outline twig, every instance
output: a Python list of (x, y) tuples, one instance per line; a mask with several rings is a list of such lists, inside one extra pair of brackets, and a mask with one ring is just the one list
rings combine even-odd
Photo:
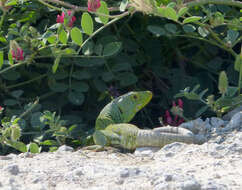
[(183, 4), (187, 7), (190, 8), (195, 6), (199, 6), (207, 4), (215, 4), (226, 5), (242, 8), (242, 3), (241, 1), (229, 0), (196, 0)]
[[(42, 0), (44, 1), (53, 3), (63, 6), (70, 8), (76, 11), (81, 11), (85, 12), (83, 11), (88, 11), (87, 7), (82, 7), (75, 5), (69, 4), (71, 3), (64, 2), (60, 0)], [(117, 11), (120, 9), (117, 7), (113, 7), (109, 8), (109, 11)]]
[(77, 52), (77, 54), (79, 54), (83, 46), (91, 39), (98, 33), (108, 26), (124, 17), (125, 16), (129, 15), (131, 13), (127, 11), (128, 12), (123, 13), (122, 16), (115, 18), (109, 22), (98, 29), (87, 38), (81, 46)]
[(19, 116), (20, 119), (24, 117), (29, 113), (35, 108), (39, 101), (39, 98), (37, 98), (35, 102), (23, 113)]

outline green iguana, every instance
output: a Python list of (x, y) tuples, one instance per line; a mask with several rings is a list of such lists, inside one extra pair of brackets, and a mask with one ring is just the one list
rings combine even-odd
[(149, 91), (138, 91), (136, 92), (130, 92), (114, 99), (108, 104), (102, 110), (97, 118), (93, 138), (96, 145), (100, 145), (100, 147), (109, 146), (131, 150), (133, 150), (139, 147), (151, 146), (156, 147), (162, 147), (167, 144), (174, 142), (194, 143), (199, 144), (204, 143), (199, 139), (197, 139), (195, 135), (190, 131), (184, 128), (174, 127), (169, 126), (156, 128), (152, 130), (144, 130), (140, 129), (134, 125), (127, 123), (134, 117), (136, 113), (149, 103), (152, 97), (152, 93)]

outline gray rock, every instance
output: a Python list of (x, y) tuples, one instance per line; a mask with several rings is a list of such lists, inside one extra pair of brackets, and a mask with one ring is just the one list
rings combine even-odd
[(139, 175), (141, 171), (140, 170), (139, 168), (126, 168), (120, 171), (120, 177), (123, 178), (131, 177)]
[(222, 117), (223, 120), (227, 120), (227, 121), (231, 120), (232, 117), (237, 113), (241, 111), (242, 111), (242, 105), (238, 107), (229, 112)]
[(19, 166), (15, 164), (11, 164), (13, 165), (7, 165), (6, 168), (5, 166), (3, 170), (8, 172), (13, 175), (18, 175), (19, 173)]
[(233, 116), (230, 121), (225, 127), (223, 130), (223, 132), (226, 132), (231, 131), (236, 129), (238, 131), (242, 129), (242, 111), (240, 112), (239, 112), (233, 115)]
[(69, 152), (73, 152), (74, 150), (72, 147), (64, 145), (63, 145), (59, 147), (57, 151), (57, 153)]
[(76, 176), (80, 176), (84, 175), (83, 170), (83, 168), (78, 168), (73, 171), (73, 172)]
[(178, 126), (180, 127), (185, 128), (191, 131), (195, 134), (199, 134), (203, 132), (205, 129), (205, 125), (206, 123), (200, 118), (187, 122), (183, 123), (180, 125)]
[(202, 190), (229, 190), (229, 189), (226, 185), (215, 183), (217, 182), (213, 181), (211, 182), (210, 180), (210, 182), (202, 187)]
[(155, 190), (172, 190), (175, 188), (173, 187), (169, 184), (167, 183), (160, 183), (155, 186)]
[(168, 182), (173, 180), (173, 175), (169, 174), (165, 174), (167, 175), (164, 175), (164, 179), (167, 183)]
[(148, 157), (152, 157), (154, 154), (155, 153), (161, 149), (158, 147), (139, 147), (138, 149), (137, 147), (134, 153), (135, 156)]
[(182, 190), (201, 190), (201, 186), (195, 179), (192, 179), (188, 180), (182, 183), (180, 187)]

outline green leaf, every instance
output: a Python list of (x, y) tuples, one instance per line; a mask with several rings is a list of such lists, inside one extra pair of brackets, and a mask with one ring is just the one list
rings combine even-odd
[(94, 48), (94, 53), (100, 56), (102, 55), (103, 47), (103, 45), (101, 44), (96, 44)]
[(111, 67), (113, 68), (111, 68), (113, 72), (128, 71), (132, 70), (132, 67), (130, 63), (126, 62), (120, 62), (116, 63), (116, 64)]
[(83, 93), (74, 91), (72, 92), (70, 92), (68, 96), (68, 100), (73, 104), (76, 105), (82, 105), (84, 101), (85, 97)]
[(208, 90), (209, 89), (206, 89), (201, 92), (199, 94), (200, 99), (202, 99), (205, 94)]
[(85, 55), (92, 55), (94, 50), (93, 51), (94, 47), (94, 43), (92, 41), (88, 41), (82, 48), (82, 53)]
[(58, 83), (56, 82), (50, 85), (50, 89), (55, 92), (64, 92), (68, 89), (68, 85), (67, 85), (63, 83)]
[(61, 49), (61, 54), (64, 55), (75, 55), (76, 53), (76, 51), (74, 49), (70, 48), (66, 48), (62, 50)]
[(125, 73), (121, 73), (117, 75), (117, 79), (120, 81), (120, 85), (124, 87), (127, 86), (133, 85), (133, 84), (137, 83), (138, 79), (133, 73), (127, 72), (123, 72)]
[(106, 62), (106, 60), (102, 58), (80, 58), (82, 59), (75, 58), (77, 59), (73, 58), (73, 60), (74, 64), (80, 67), (96, 67), (104, 65)]
[(106, 83), (101, 80), (97, 79), (96, 79), (94, 80), (93, 81), (93, 82), (96, 88), (99, 92), (103, 92), (107, 90), (107, 86)]
[(20, 78), (21, 77), (20, 73), (13, 70), (10, 70), (2, 74), (2, 77), (7, 80), (12, 81), (14, 81)]
[(106, 72), (102, 74), (102, 80), (106, 82), (109, 82), (114, 79), (114, 74), (111, 72)]
[(226, 96), (231, 97), (235, 96), (236, 92), (238, 91), (238, 87), (235, 87), (229, 86), (227, 90), (227, 92)]
[(15, 149), (21, 152), (27, 152), (27, 147), (24, 143), (16, 141), (8, 141), (5, 143), (9, 146), (10, 146)]
[(6, 38), (4, 36), (0, 36), (0, 42), (5, 43), (6, 45), (7, 41)]
[(56, 43), (57, 39), (57, 37), (53, 35), (53, 36), (48, 37), (47, 40), (50, 44), (52, 44)]
[(219, 81), (218, 88), (220, 92), (220, 93), (224, 95), (227, 91), (228, 87), (228, 79), (226, 74), (225, 71), (222, 71), (219, 76)]
[(11, 51), (9, 51), (8, 56), (9, 64), (11, 65), (15, 64), (14, 63)]
[(206, 37), (209, 33), (209, 32), (206, 28), (202, 27), (200, 27), (198, 28), (198, 32), (202, 37)]
[(2, 68), (4, 61), (4, 52), (2, 51), (0, 51), (0, 70)]
[(9, 106), (13, 106), (18, 104), (20, 102), (14, 99), (6, 99), (3, 101), (4, 105)]
[(199, 100), (200, 99), (198, 95), (199, 94), (197, 94), (193, 92), (187, 93), (189, 92), (185, 92), (184, 95), (187, 99), (194, 100)]
[(56, 80), (60, 80), (65, 79), (69, 77), (69, 73), (67, 71), (63, 70), (59, 70), (58, 72), (54, 74), (52, 74), (48, 75), (52, 77), (51, 78), (55, 79)]
[(56, 58), (52, 67), (52, 72), (55, 73), (56, 73), (57, 69), (58, 68), (61, 57), (61, 55), (58, 55)]
[(239, 72), (240, 72), (240, 70), (242, 63), (242, 57), (239, 53), (236, 57), (236, 59), (234, 63), (234, 69)]
[(195, 93), (200, 87), (200, 85), (199, 84), (195, 85), (195, 87), (190, 91), (193, 92)]
[(172, 20), (177, 21), (178, 17), (175, 10), (174, 9), (170, 7), (166, 7), (164, 10), (165, 17), (167, 17), (167, 18)]
[(124, 12), (129, 2), (128, 0), (122, 0), (120, 4), (119, 10), (122, 12)]
[(227, 42), (228, 43), (232, 45), (237, 39), (239, 36), (239, 32), (234, 30), (229, 29), (227, 32), (227, 35), (225, 39)]
[(11, 96), (12, 96), (17, 99), (25, 92), (22, 90), (16, 90), (12, 92), (11, 91)]
[(41, 145), (54, 146), (58, 145), (58, 142), (54, 140), (45, 140), (44, 142), (40, 142)]
[(60, 31), (58, 38), (59, 36), (59, 40), (62, 44), (66, 44), (68, 39), (68, 37), (66, 32), (63, 28), (61, 31), (61, 33)]
[(89, 35), (91, 35), (93, 32), (93, 27), (94, 29), (93, 25), (93, 21), (92, 18), (89, 14), (89, 13), (86, 12), (82, 14), (81, 23), (82, 28), (85, 33)]
[(178, 12), (178, 17), (180, 17), (184, 15), (185, 13), (186, 15), (186, 13), (189, 9), (186, 7), (182, 7)]
[(11, 140), (13, 141), (17, 141), (21, 136), (21, 130), (19, 126), (18, 125), (14, 125), (12, 126), (11, 127)]
[(111, 42), (104, 46), (103, 55), (104, 56), (112, 56), (116, 54), (121, 50), (122, 44), (121, 42)]
[(92, 78), (91, 77), (91, 74), (86, 70), (81, 70), (83, 71), (76, 71), (72, 73), (72, 78), (79, 80), (88, 79)]
[(32, 114), (31, 117), (30, 121), (31, 125), (34, 129), (42, 128), (46, 125), (45, 124), (41, 119), (42, 116), (43, 118), (43, 113), (39, 112), (36, 112)]
[(165, 29), (169, 32), (173, 34), (177, 33), (177, 26), (174, 24), (168, 23), (170, 24), (165, 24)]
[(200, 117), (209, 107), (210, 106), (206, 105), (202, 107), (196, 112), (195, 117), (196, 118)]
[(162, 28), (163, 27), (150, 25), (147, 27), (148, 31), (149, 31), (155, 35), (157, 37), (162, 36), (166, 34), (166, 31)]
[(87, 92), (89, 89), (89, 87), (87, 83), (83, 82), (73, 82), (71, 85), (71, 89), (72, 89), (78, 92)]
[(108, 16), (99, 16), (99, 18), (103, 24), (107, 24), (109, 19), (109, 12), (108, 7), (106, 3), (107, 2), (101, 1), (101, 5), (99, 9), (98, 8), (97, 12), (103, 14), (108, 15)]
[(198, 21), (202, 19), (202, 17), (197, 16), (194, 16), (186, 18), (183, 20), (183, 24), (191, 23), (194, 22)]
[(82, 45), (83, 41), (82, 33), (77, 27), (73, 27), (75, 28), (72, 28), (71, 33), (71, 38), (74, 43), (80, 46)]
[(36, 143), (30, 143), (30, 145), (29, 143), (27, 147), (28, 149), (31, 153), (40, 153), (41, 149)]
[(183, 25), (183, 29), (186, 33), (190, 33), (195, 31), (196, 29), (196, 27), (190, 24), (185, 24), (187, 25)]
[(175, 2), (169, 2), (171, 3), (167, 4), (167, 8), (168, 7), (174, 8), (176, 5), (176, 3)]

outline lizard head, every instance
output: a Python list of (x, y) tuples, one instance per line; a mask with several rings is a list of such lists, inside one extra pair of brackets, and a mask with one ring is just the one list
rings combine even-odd
[(129, 122), (134, 117), (136, 113), (149, 103), (152, 97), (152, 92), (150, 91), (134, 91), (123, 95), (117, 98), (116, 101), (117, 105), (122, 116), (123, 122)]

